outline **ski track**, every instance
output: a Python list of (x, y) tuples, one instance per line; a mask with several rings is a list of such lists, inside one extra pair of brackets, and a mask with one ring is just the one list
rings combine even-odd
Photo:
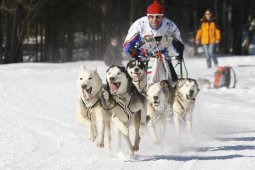
[[(116, 142), (114, 134), (112, 132), (112, 147), (114, 156), (109, 158), (105, 149), (96, 148), (96, 143), (91, 143), (87, 138), (87, 129), (75, 123), (76, 109), (76, 80), (78, 68), (82, 62), (62, 64), (14, 64), (0, 67), (0, 111), (0, 169), (139, 169), (177, 169), (181, 170), (194, 169), (253, 169), (255, 164), (255, 127), (254, 122), (255, 118), (254, 111), (255, 95), (254, 91), (255, 75), (254, 71), (249, 72), (250, 68), (240, 67), (235, 68), (237, 76), (245, 72), (250, 76), (241, 77), (235, 89), (200, 89), (194, 113), (193, 132), (192, 136), (185, 134), (177, 138), (169, 122), (167, 126), (167, 134), (159, 145), (153, 145), (147, 129), (143, 129), (142, 133), (140, 149), (135, 155), (133, 159), (121, 159), (116, 156), (115, 146)], [(192, 78), (204, 77), (209, 79), (213, 78), (212, 70), (200, 69), (191, 67), (189, 72)], [(96, 67), (104, 82), (106, 68), (102, 61), (87, 62), (88, 67)], [(205, 64), (203, 59), (197, 59), (188, 61), (193, 65)], [(220, 62), (238, 64), (239, 58), (234, 62), (226, 58), (220, 58)], [(249, 63), (255, 59), (241, 59)]]

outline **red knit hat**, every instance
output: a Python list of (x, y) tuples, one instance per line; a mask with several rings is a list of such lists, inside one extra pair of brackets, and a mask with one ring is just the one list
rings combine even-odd
[(152, 14), (164, 14), (165, 10), (164, 5), (163, 7), (160, 3), (159, 4), (157, 0), (154, 0), (154, 2), (148, 6), (147, 11), (147, 15)]

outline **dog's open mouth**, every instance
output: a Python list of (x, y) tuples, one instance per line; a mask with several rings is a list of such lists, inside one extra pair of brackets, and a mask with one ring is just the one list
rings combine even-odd
[(132, 73), (133, 81), (135, 81), (135, 82), (140, 80), (141, 73), (132, 72), (134, 73)]
[(119, 82), (117, 83), (110, 83), (109, 87), (110, 85), (110, 90), (112, 94), (118, 93), (117, 92), (119, 88), (121, 83)]
[(195, 100), (194, 96), (192, 95), (190, 95), (186, 94), (186, 98), (189, 100)]
[(90, 100), (92, 97), (91, 93), (92, 91), (92, 87), (88, 88), (90, 89), (83, 89), (83, 94), (86, 100)]
[(160, 101), (154, 101), (153, 103), (153, 107), (158, 107), (160, 105)]

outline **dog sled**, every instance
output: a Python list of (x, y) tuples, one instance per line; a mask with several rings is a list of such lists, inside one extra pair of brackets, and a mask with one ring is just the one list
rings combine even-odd
[[(182, 66), (184, 63), (183, 57), (178, 54), (175, 50), (173, 46), (171, 45), (174, 40), (174, 38), (173, 37), (169, 35), (159, 36), (156, 37), (152, 35), (145, 35), (147, 36), (143, 36), (142, 42), (135, 47), (137, 48), (141, 48), (139, 47), (144, 46), (146, 50), (143, 50), (143, 55), (139, 56), (139, 60), (147, 62), (147, 85), (149, 86), (156, 82), (159, 82), (163, 80), (166, 80), (171, 84), (179, 78), (183, 78), (183, 71)], [(179, 64), (179, 76), (175, 75), (174, 68), (178, 66)], [(175, 67), (173, 67), (171, 63), (173, 59), (174, 60), (177, 61)]]

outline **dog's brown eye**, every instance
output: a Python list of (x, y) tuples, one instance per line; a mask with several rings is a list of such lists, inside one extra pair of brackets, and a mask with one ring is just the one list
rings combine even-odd
[(80, 80), (83, 80), (83, 78), (80, 78)]
[(89, 81), (90, 80), (93, 78), (89, 77)]
[(122, 72), (118, 72), (117, 75), (120, 75), (121, 73)]

